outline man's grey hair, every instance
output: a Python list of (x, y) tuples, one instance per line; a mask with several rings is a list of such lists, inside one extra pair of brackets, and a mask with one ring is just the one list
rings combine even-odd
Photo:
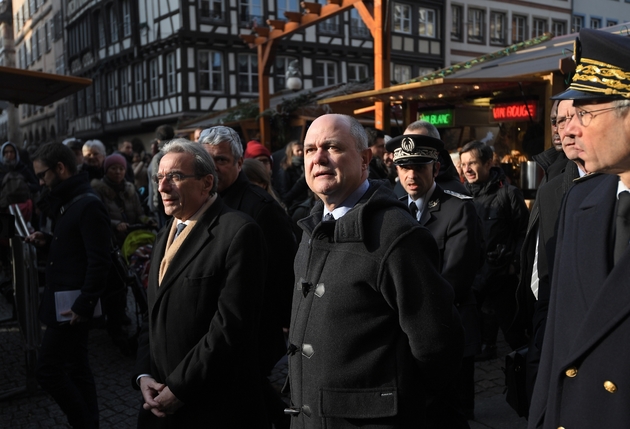
[(630, 109), (630, 100), (628, 99), (624, 99), (622, 100), (616, 100), (612, 102), (613, 106), (618, 108), (614, 111), (617, 116), (617, 117), (621, 117), (627, 113), (628, 109), (629, 107)]
[(106, 149), (103, 143), (99, 140), (89, 140), (84, 143), (82, 150), (83, 149), (89, 149), (96, 148), (99, 152), (100, 154), (105, 155), (106, 155)]
[(235, 160), (235, 164), (243, 155), (243, 145), (238, 134), (232, 128), (224, 126), (216, 126), (202, 130), (199, 138), (199, 144), (218, 145), (224, 142), (228, 142), (230, 145), (232, 154)]
[(438, 139), (441, 139), (439, 132), (436, 127), (432, 124), (426, 121), (422, 120), (418, 120), (408, 125), (406, 131), (413, 133), (417, 133), (420, 131), (426, 130), (428, 136)]
[(200, 178), (211, 174), (214, 179), (212, 188), (210, 191), (210, 196), (213, 196), (216, 192), (218, 184), (218, 179), (214, 162), (211, 156), (199, 144), (183, 138), (177, 138), (164, 145), (160, 152), (162, 157), (168, 153), (186, 153), (191, 154), (194, 158), (194, 173), (197, 178)]
[(369, 148), (368, 147), (368, 137), (367, 133), (364, 128), (357, 119), (351, 116), (343, 114), (334, 114), (327, 114), (332, 115), (343, 118), (346, 120), (349, 126), (349, 132), (355, 141), (356, 147), (359, 153)]

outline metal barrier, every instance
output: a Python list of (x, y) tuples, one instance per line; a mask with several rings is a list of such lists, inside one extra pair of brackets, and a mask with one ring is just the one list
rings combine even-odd
[(39, 287), (36, 250), (34, 246), (23, 241), (29, 234), (27, 226), (17, 205), (12, 205), (8, 207), (15, 220), (15, 235), (9, 238), (13, 269), (13, 285), (15, 306), (19, 328), (24, 341), (26, 365), (26, 386), (9, 390), (4, 392), (0, 392), (0, 400), (5, 400), (22, 393), (34, 394), (37, 389), (37, 382), (35, 376), (35, 370), (37, 358), (37, 350), (41, 341), (41, 327), (38, 317), (39, 295)]

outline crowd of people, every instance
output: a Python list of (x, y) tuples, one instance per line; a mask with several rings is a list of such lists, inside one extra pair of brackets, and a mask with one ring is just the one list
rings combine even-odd
[[(158, 127), (150, 156), (140, 140), (124, 140), (109, 156), (102, 141), (74, 139), (43, 145), (31, 156), (9, 141), (0, 147), (0, 209), (16, 203), (35, 231), (25, 240), (36, 246), (45, 260), (45, 286), (38, 316), (46, 328), (38, 355), (37, 381), (57, 402), (73, 428), (98, 428), (98, 397), (87, 354), (88, 332), (101, 307), (107, 330), (123, 353), (137, 353), (130, 380), (142, 400), (137, 422), (139, 428), (225, 427), (232, 428), (408, 427), (466, 429), (474, 415), (474, 362), (496, 358), (499, 329), (512, 349), (524, 351), (527, 361), (525, 386), (530, 428), (596, 427), (626, 428), (630, 423), (625, 392), (629, 304), (626, 300), (630, 233), (630, 115), (630, 38), (582, 29), (578, 67), (568, 90), (553, 97), (551, 147), (533, 158), (546, 172), (530, 211), (521, 192), (496, 163), (492, 147), (478, 140), (467, 143), (451, 158), (436, 128), (423, 120), (409, 124), (402, 135), (392, 138), (378, 130), (366, 129), (352, 116), (326, 113), (312, 122), (303, 141), (292, 141), (275, 154), (255, 139), (244, 145), (236, 130), (222, 125), (197, 130), (191, 140), (176, 137), (170, 125)], [(126, 288), (115, 275), (114, 250), (127, 248), (137, 229), (154, 232), (146, 288), (147, 311), (136, 337), (127, 332)], [(289, 356), (288, 405), (271, 386), (267, 375), (282, 356)], [(69, 305), (62, 308), (62, 298), (74, 292)]]

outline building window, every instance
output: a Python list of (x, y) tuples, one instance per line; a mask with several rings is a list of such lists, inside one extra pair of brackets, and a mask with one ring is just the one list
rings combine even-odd
[(93, 81), (94, 91), (94, 95), (95, 111), (100, 112), (101, 110), (101, 82), (99, 78), (98, 77), (94, 77)]
[(418, 8), (419, 15), (418, 26), (418, 35), (421, 36), (431, 38), (436, 38), (437, 32), (437, 14), (436, 10), (432, 9), (424, 8)]
[(277, 56), (275, 62), (274, 68), (274, 72), (275, 88), (276, 92), (285, 89), (286, 81), (286, 72), (291, 61), (296, 60), (296, 58), (291, 57)]
[(285, 11), (294, 12), (301, 12), (300, 4), (299, 0), (277, 0), (276, 6), (277, 14), (277, 19), (286, 19), (284, 13)]
[(167, 94), (173, 94), (177, 91), (176, 76), (175, 53), (170, 53), (166, 55), (166, 74)]
[(451, 36), (451, 40), (456, 41), (463, 41), (463, 7), (458, 5), (452, 5), (451, 8), (452, 19)]
[(394, 3), (394, 24), (393, 28), (395, 32), (403, 33), (407, 34), (411, 34), (411, 6), (406, 4)]
[(252, 28), (259, 25), (266, 26), (266, 20), (263, 14), (262, 0), (239, 0), (239, 15), (240, 25), (248, 28)]
[(394, 64), (393, 67), (393, 74), (392, 72), (393, 80), (397, 83), (402, 83), (411, 80), (412, 68), (411, 66), (406, 65)]
[(607, 25), (608, 27), (617, 25), (618, 23), (617, 21), (613, 20), (607, 20)]
[(258, 69), (257, 56), (252, 54), (238, 54), (238, 87), (240, 93), (244, 93), (254, 94), (258, 92)]
[(111, 72), (107, 74), (107, 93), (108, 107), (112, 108), (118, 106), (118, 97), (117, 72)]
[(566, 34), (566, 22), (564, 21), (558, 21), (552, 20), (552, 33), (554, 37), (559, 36)]
[(505, 45), (506, 43), (506, 14), (498, 12), (491, 12), (490, 17), (490, 44)]
[(40, 28), (35, 29), (35, 39), (33, 44), (34, 54), (34, 55), (36, 59), (40, 59), (41, 57), (40, 42)]
[(158, 60), (159, 59), (155, 58), (149, 61), (149, 77), (150, 83), (149, 94), (150, 98), (155, 98), (159, 97), (159, 67)]
[(485, 11), (480, 9), (468, 8), (468, 43), (484, 43), (485, 23)]
[(318, 32), (324, 34), (338, 34), (340, 29), (339, 18), (339, 14), (326, 20), (318, 24)]
[(598, 29), (601, 28), (601, 19), (597, 18), (591, 18), (590, 21), (590, 28), (594, 29)]
[(580, 31), (584, 26), (584, 17), (580, 16), (575, 16), (575, 14), (572, 18), (572, 26), (571, 31), (572, 33), (576, 33)]
[(367, 64), (348, 63), (347, 78), (348, 82), (360, 82), (364, 81), (368, 79), (369, 70)]
[(85, 88), (86, 108), (86, 114), (90, 114), (94, 113), (94, 105), (93, 88), (92, 86)]
[(538, 37), (542, 36), (546, 31), (547, 33), (547, 20), (543, 19), (536, 19), (536, 17), (533, 21), (533, 30), (532, 37)]
[(120, 70), (120, 85), (121, 105), (127, 105), (131, 100), (131, 84), (130, 67), (125, 67)]
[(527, 30), (527, 16), (513, 15), (512, 18), (512, 43), (516, 43), (525, 41), (528, 37)]
[(97, 18), (98, 35), (99, 41), (99, 48), (104, 48), (106, 45), (106, 36), (104, 20), (102, 15), (98, 13)]
[(223, 64), (221, 52), (211, 51), (199, 51), (198, 56), (199, 88), (202, 91), (223, 92)]
[(360, 16), (356, 8), (352, 8), (350, 15), (350, 21), (351, 25), (350, 30), (352, 37), (369, 38), (371, 34), (369, 30)]
[(200, 12), (201, 18), (205, 18), (217, 21), (224, 21), (225, 19), (224, 13), (223, 0), (199, 0)]
[(123, 37), (127, 37), (131, 35), (131, 13), (130, 0), (123, 0), (122, 5), (121, 3), (122, 8), (123, 30)]
[(144, 83), (143, 64), (139, 63), (134, 66), (134, 71), (135, 93), (135, 101), (139, 102), (143, 101), (144, 89)]
[(337, 83), (337, 63), (332, 61), (320, 60), (315, 62), (314, 68), (315, 82), (315, 87), (333, 85)]
[(76, 115), (74, 116), (84, 116), (86, 108), (85, 105), (85, 95), (84, 90), (81, 90), (76, 93)]
[(110, 34), (111, 42), (113, 43), (118, 41), (118, 22), (116, 12), (113, 6), (109, 6), (109, 14)]
[(44, 24), (44, 28), (45, 46), (46, 52), (49, 52), (51, 49), (51, 36), (50, 29), (51, 31), (50, 22), (48, 21)]

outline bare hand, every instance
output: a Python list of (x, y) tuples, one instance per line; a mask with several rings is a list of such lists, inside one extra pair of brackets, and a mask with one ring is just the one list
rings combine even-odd
[(44, 247), (46, 243), (45, 234), (39, 231), (36, 231), (25, 238), (25, 242), (30, 243), (36, 246), (37, 247)]
[(162, 412), (166, 414), (173, 414), (180, 408), (184, 405), (172, 392), (167, 385), (160, 393), (157, 397), (153, 398), (160, 404), (159, 409)]
[(143, 409), (149, 410), (158, 417), (164, 417), (167, 415), (159, 410), (160, 404), (155, 399), (166, 386), (165, 384), (159, 383), (152, 377), (145, 376), (145, 377), (140, 378), (140, 389), (144, 400)]
[(116, 230), (120, 232), (123, 232), (127, 230), (128, 226), (128, 224), (124, 222), (120, 222), (116, 227)]
[(81, 323), (86, 322), (87, 318), (81, 316), (71, 310), (66, 310), (68, 311), (61, 312), (60, 315), (67, 317), (71, 317), (70, 324), (70, 325), (74, 325), (76, 323)]

